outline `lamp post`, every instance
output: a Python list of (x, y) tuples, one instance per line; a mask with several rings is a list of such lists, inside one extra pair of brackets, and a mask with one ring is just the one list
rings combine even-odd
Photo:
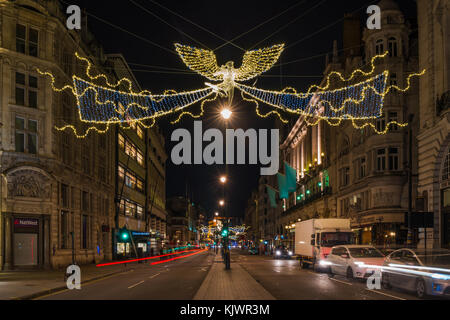
[[(228, 240), (228, 234), (227, 231), (223, 239), (223, 245), (224, 255), (225, 269), (230, 269), (230, 256)], [(220, 113), (225, 123), (225, 138), (226, 136), (226, 132), (228, 128), (228, 121), (231, 118), (232, 112), (229, 108), (223, 108)], [(226, 194), (225, 183), (227, 182), (228, 172), (228, 166), (225, 161), (225, 175), (220, 177), (220, 181), (223, 186), (223, 199), (226, 199)], [(229, 221), (227, 218), (226, 206), (224, 200), (222, 206), (223, 206), (224, 224), (225, 230), (229, 231), (228, 230), (229, 225)]]

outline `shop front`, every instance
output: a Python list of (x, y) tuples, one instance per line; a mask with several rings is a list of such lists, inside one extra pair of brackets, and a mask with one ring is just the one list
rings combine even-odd
[(397, 213), (379, 213), (356, 217), (351, 219), (351, 226), (355, 234), (355, 244), (365, 244), (386, 247), (394, 247), (404, 245), (406, 242), (408, 229), (404, 225), (404, 213), (399, 212)]
[(3, 191), (6, 196), (2, 205), (3, 212), (0, 213), (1, 227), (0, 249), (2, 258), (0, 268), (1, 270), (49, 268), (51, 264), (50, 233), (50, 220), (52, 209), (51, 194), (53, 179), (44, 170), (34, 167), (18, 167), (3, 173), (7, 184), (3, 184)]
[(146, 232), (130, 230), (125, 231), (122, 229), (117, 236), (116, 251), (118, 259), (122, 259), (136, 257), (145, 257), (150, 255), (151, 250), (150, 233)]
[(48, 232), (49, 220), (48, 216), (36, 215), (3, 214), (4, 233), (2, 232), (4, 237), (3, 242), (5, 244), (3, 253), (4, 259), (2, 269), (10, 270), (15, 269), (26, 269), (41, 268), (49, 265), (49, 257)]

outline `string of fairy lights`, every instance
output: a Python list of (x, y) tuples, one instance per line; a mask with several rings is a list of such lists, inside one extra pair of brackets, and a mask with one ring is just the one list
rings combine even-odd
[[(217, 84), (205, 83), (206, 87), (198, 90), (177, 92), (173, 90), (167, 90), (162, 94), (152, 94), (148, 89), (136, 93), (133, 89), (133, 82), (127, 78), (122, 78), (114, 83), (110, 82), (107, 75), (100, 73), (92, 74), (93, 65), (90, 60), (75, 53), (75, 57), (86, 64), (85, 74), (88, 80), (83, 79), (75, 75), (71, 76), (74, 84), (57, 87), (54, 75), (47, 71), (36, 70), (42, 75), (47, 76), (51, 79), (50, 85), (55, 92), (70, 91), (76, 99), (80, 122), (90, 125), (83, 133), (79, 133), (73, 123), (54, 128), (59, 131), (72, 130), (76, 138), (84, 138), (91, 132), (106, 133), (114, 123), (128, 129), (138, 123), (147, 128), (153, 127), (157, 118), (178, 112), (178, 117), (170, 124), (176, 124), (186, 115), (195, 118), (203, 117), (205, 104), (216, 100), (219, 96), (228, 98), (231, 104), (235, 88), (240, 91), (242, 99), (255, 104), (257, 116), (264, 118), (274, 114), (284, 123), (288, 122), (279, 111), (289, 114), (301, 115), (308, 126), (315, 126), (321, 121), (325, 121), (332, 126), (339, 126), (344, 121), (350, 121), (354, 128), (359, 129), (370, 127), (378, 134), (386, 134), (392, 126), (408, 126), (406, 122), (389, 121), (381, 131), (371, 121), (382, 116), (385, 96), (393, 90), (404, 93), (410, 89), (412, 77), (424, 75), (426, 70), (408, 75), (406, 79), (407, 86), (403, 89), (396, 85), (387, 85), (389, 77), (389, 69), (375, 75), (375, 60), (386, 57), (387, 52), (373, 57), (370, 62), (370, 71), (365, 71), (355, 68), (347, 79), (341, 72), (333, 71), (326, 75), (325, 86), (311, 85), (305, 93), (298, 93), (292, 86), (279, 91), (271, 91), (240, 83), (252, 79), (269, 70), (277, 61), (284, 48), (284, 43), (257, 50), (245, 51), (240, 68), (235, 68), (232, 60), (219, 67), (213, 51), (175, 43), (175, 49), (188, 68), (212, 81), (222, 81)], [(184, 109), (201, 101), (199, 115)], [(330, 90), (333, 75), (343, 84), (336, 89)], [(265, 113), (260, 111), (260, 102), (275, 109)], [(367, 78), (357, 83), (347, 84), (359, 75)], [(98, 85), (99, 80), (104, 84)], [(151, 123), (145, 124), (148, 119)]]

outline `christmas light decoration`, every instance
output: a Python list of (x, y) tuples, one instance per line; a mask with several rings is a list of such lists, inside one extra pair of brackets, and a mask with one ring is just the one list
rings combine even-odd
[[(298, 93), (295, 89), (288, 87), (281, 91), (269, 91), (240, 83), (254, 78), (270, 69), (277, 61), (284, 48), (284, 43), (265, 48), (245, 52), (240, 68), (234, 68), (234, 62), (230, 61), (219, 67), (214, 52), (180, 44), (175, 44), (175, 49), (187, 67), (212, 81), (221, 81), (217, 84), (205, 83), (205, 88), (191, 91), (179, 92), (167, 90), (162, 94), (153, 94), (147, 90), (134, 92), (132, 81), (126, 78), (119, 79), (116, 83), (111, 83), (106, 74), (93, 75), (91, 71), (93, 67), (90, 60), (76, 53), (77, 58), (86, 63), (85, 73), (89, 81), (73, 75), (73, 85), (66, 85), (60, 88), (55, 86), (55, 77), (49, 72), (37, 71), (42, 75), (50, 77), (52, 89), (56, 92), (69, 90), (76, 98), (80, 122), (92, 125), (79, 135), (73, 123), (54, 128), (61, 131), (71, 129), (77, 138), (84, 138), (92, 131), (99, 133), (106, 133), (112, 123), (129, 129), (137, 123), (148, 129), (155, 124), (156, 118), (178, 112), (178, 117), (172, 124), (178, 123), (185, 114), (197, 119), (203, 115), (205, 103), (214, 101), (219, 96), (228, 98), (230, 106), (234, 95), (234, 88), (240, 89), (243, 100), (255, 103), (257, 116), (267, 117), (273, 114), (277, 115), (283, 123), (287, 123), (279, 111), (303, 116), (307, 125), (314, 126), (323, 120), (332, 126), (338, 126), (345, 120), (350, 120), (355, 128), (360, 129), (370, 126), (378, 134), (386, 134), (392, 125), (403, 127), (408, 124), (395, 121), (388, 122), (382, 131), (377, 130), (376, 126), (368, 121), (381, 117), (385, 96), (393, 89), (403, 93), (409, 90), (411, 77), (423, 75), (426, 71), (410, 74), (406, 79), (407, 85), (404, 89), (394, 85), (386, 86), (390, 71), (386, 70), (375, 76), (375, 60), (386, 56), (387, 52), (373, 57), (370, 63), (371, 67), (368, 72), (356, 68), (347, 79), (341, 72), (333, 71), (327, 75), (325, 86), (311, 85), (305, 93)], [(332, 76), (337, 76), (341, 82), (348, 82), (354, 79), (357, 74), (370, 78), (354, 84), (344, 85), (338, 89), (330, 90)], [(196, 115), (183, 109), (201, 101), (200, 113)], [(276, 108), (264, 114), (260, 112), (259, 106), (261, 102)], [(151, 121), (150, 125), (144, 124), (147, 120)], [(97, 125), (105, 126), (98, 129)]]

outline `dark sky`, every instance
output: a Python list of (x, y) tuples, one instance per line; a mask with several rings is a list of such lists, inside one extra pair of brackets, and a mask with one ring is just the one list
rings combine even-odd
[[(263, 89), (279, 90), (290, 85), (300, 90), (306, 90), (311, 84), (320, 82), (324, 66), (326, 53), (331, 53), (333, 39), (338, 40), (338, 47), (341, 48), (343, 13), (356, 12), (365, 20), (367, 6), (378, 1), (360, 0), (280, 0), (276, 1), (252, 0), (205, 1), (132, 0), (152, 13), (146, 11), (127, 0), (116, 1), (84, 0), (70, 2), (86, 10), (88, 17), (88, 26), (102, 45), (107, 53), (123, 53), (143, 88), (158, 94), (166, 89), (187, 90), (203, 88), (205, 79), (198, 75), (185, 73), (187, 69), (175, 52), (173, 44), (177, 42), (207, 49), (214, 49), (226, 42), (202, 29), (201, 27), (229, 40), (246, 33), (233, 43), (245, 49), (259, 48), (285, 42), (286, 48), (281, 57), (280, 64), (258, 79), (256, 86)], [(193, 132), (193, 118), (187, 117), (173, 127), (165, 117), (158, 121), (166, 136), (166, 150), (169, 156), (167, 164), (167, 196), (184, 195), (187, 182), (189, 191), (195, 202), (206, 208), (210, 214), (215, 211), (222, 193), (218, 178), (224, 171), (224, 166), (187, 165), (175, 166), (170, 159), (170, 153), (173, 145), (170, 141), (170, 135), (175, 128), (185, 128)], [(243, 216), (245, 206), (252, 189), (256, 187), (259, 170), (257, 165), (229, 165), (228, 201), (229, 205), (229, 215)], [(238, 93), (233, 102), (233, 117), (230, 127), (239, 128), (273, 128), (275, 118), (263, 120), (256, 116), (254, 106), (243, 101)], [(237, 67), (241, 64), (243, 50), (229, 44), (216, 51), (219, 66), (229, 60), (234, 60)], [(206, 106), (206, 112), (203, 118), (203, 130), (212, 127), (222, 129), (223, 125), (217, 118), (220, 103), (225, 101), (219, 100)], [(414, 16), (415, 0), (398, 0), (399, 5), (409, 18)], [(198, 26), (188, 23), (176, 14), (195, 22)], [(172, 13), (157, 5), (155, 1), (177, 14)], [(192, 112), (198, 112), (199, 106), (192, 106)], [(284, 12), (274, 20), (269, 19)], [(151, 13), (159, 17), (164, 21), (156, 19)]]

